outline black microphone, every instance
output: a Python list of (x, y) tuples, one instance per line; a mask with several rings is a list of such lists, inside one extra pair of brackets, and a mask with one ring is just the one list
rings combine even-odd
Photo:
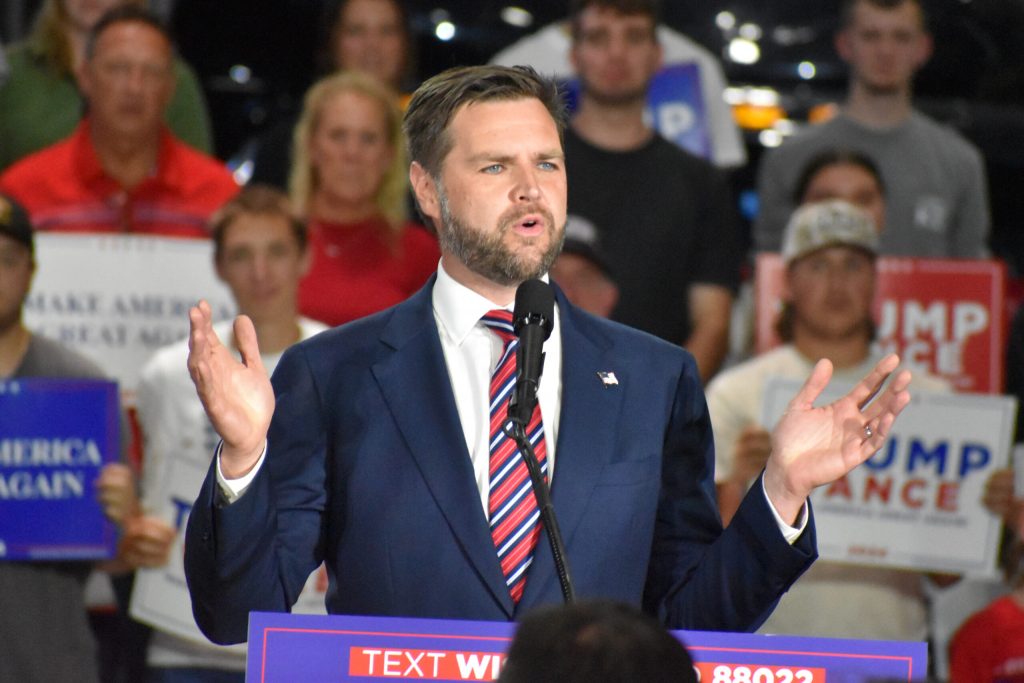
[(524, 281), (517, 289), (513, 314), (513, 327), (518, 338), (516, 380), (514, 392), (509, 404), (509, 419), (524, 426), (528, 424), (537, 401), (537, 394), (544, 361), (543, 344), (553, 329), (554, 297), (552, 288), (546, 283), (538, 279)]
[(538, 279), (525, 281), (517, 287), (513, 316), (513, 328), (518, 337), (516, 382), (508, 409), (509, 423), (504, 427), (506, 434), (516, 442), (528, 470), (541, 521), (547, 532), (553, 560), (565, 603), (575, 602), (575, 593), (564, 544), (554, 511), (549, 489), (526, 430), (537, 402), (537, 394), (544, 361), (543, 344), (552, 332), (554, 317), (554, 295), (551, 286)]

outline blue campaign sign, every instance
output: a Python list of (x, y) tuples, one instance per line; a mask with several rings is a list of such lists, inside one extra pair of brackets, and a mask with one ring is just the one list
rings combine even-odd
[(114, 556), (116, 529), (104, 516), (96, 497), (95, 484), (103, 465), (119, 460), (119, 424), (117, 384), (104, 380), (73, 380), (28, 378), (0, 381), (0, 560), (102, 559)]
[[(250, 614), (246, 681), (265, 683), (292, 681), (365, 681), (388, 678), (448, 681), (494, 681), (500, 673), (515, 627), (514, 623), (370, 617), (298, 615), (254, 612)], [(884, 680), (913, 682), (927, 679), (927, 648), (926, 643), (852, 640), (676, 630), (674, 634), (687, 645), (701, 682), (817, 683), (841, 680), (850, 683)]]
[[(664, 137), (697, 156), (710, 160), (712, 152), (710, 127), (702, 90), (699, 70), (696, 63), (669, 64), (656, 73), (649, 87), (646, 102), (650, 125)], [(575, 111), (579, 100), (580, 86), (578, 79), (573, 78), (561, 83), (569, 111)]]
[(711, 141), (707, 112), (701, 88), (700, 76), (697, 64), (671, 64), (660, 70), (651, 82), (648, 92), (647, 104), (653, 127), (663, 136), (692, 153), (706, 159), (711, 157)]

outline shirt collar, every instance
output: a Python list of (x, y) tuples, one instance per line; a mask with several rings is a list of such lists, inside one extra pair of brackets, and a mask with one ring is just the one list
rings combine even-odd
[(101, 165), (92, 143), (90, 135), (90, 122), (89, 118), (82, 118), (73, 134), (75, 161), (78, 176), (85, 184), (89, 185), (99, 182), (113, 182), (106, 174)]
[[(436, 318), (446, 334), (457, 345), (461, 345), (467, 336), (479, 322), (481, 317), (490, 311), (500, 307), (481, 295), (458, 282), (445, 271), (443, 264), (439, 262), (436, 281), (433, 289), (432, 300)], [(514, 308), (511, 304), (503, 308), (510, 311)], [(541, 279), (548, 283), (548, 277), (546, 273)]]
[[(101, 165), (90, 135), (91, 120), (85, 116), (77, 126), (73, 134), (77, 174), (86, 184), (107, 183), (116, 186), (116, 181), (109, 177)], [(156, 183), (177, 189), (181, 184), (182, 175), (173, 163), (174, 156), (173, 151), (174, 141), (165, 124), (161, 129), (156, 166), (138, 187), (151, 183)]]

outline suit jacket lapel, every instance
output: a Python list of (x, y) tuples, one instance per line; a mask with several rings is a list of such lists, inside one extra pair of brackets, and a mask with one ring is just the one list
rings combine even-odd
[(481, 506), (471, 462), (460, 423), (434, 317), (431, 296), (433, 284), (432, 278), (422, 290), (396, 309), (381, 336), (381, 341), (395, 351), (373, 366), (372, 371), (413, 458), (466, 557), (511, 619), (514, 608), (499, 564), (487, 521)]

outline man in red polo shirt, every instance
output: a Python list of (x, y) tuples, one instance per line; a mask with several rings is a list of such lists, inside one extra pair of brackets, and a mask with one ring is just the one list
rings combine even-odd
[(162, 23), (146, 10), (126, 5), (108, 13), (96, 25), (90, 37), (86, 58), (78, 73), (80, 88), (87, 103), (86, 113), (73, 135), (18, 162), (0, 176), (0, 190), (16, 198), (28, 211), (37, 230), (75, 232), (120, 232), (206, 238), (208, 217), (239, 190), (225, 165), (181, 143), (164, 127), (163, 116), (174, 89), (171, 40)]

